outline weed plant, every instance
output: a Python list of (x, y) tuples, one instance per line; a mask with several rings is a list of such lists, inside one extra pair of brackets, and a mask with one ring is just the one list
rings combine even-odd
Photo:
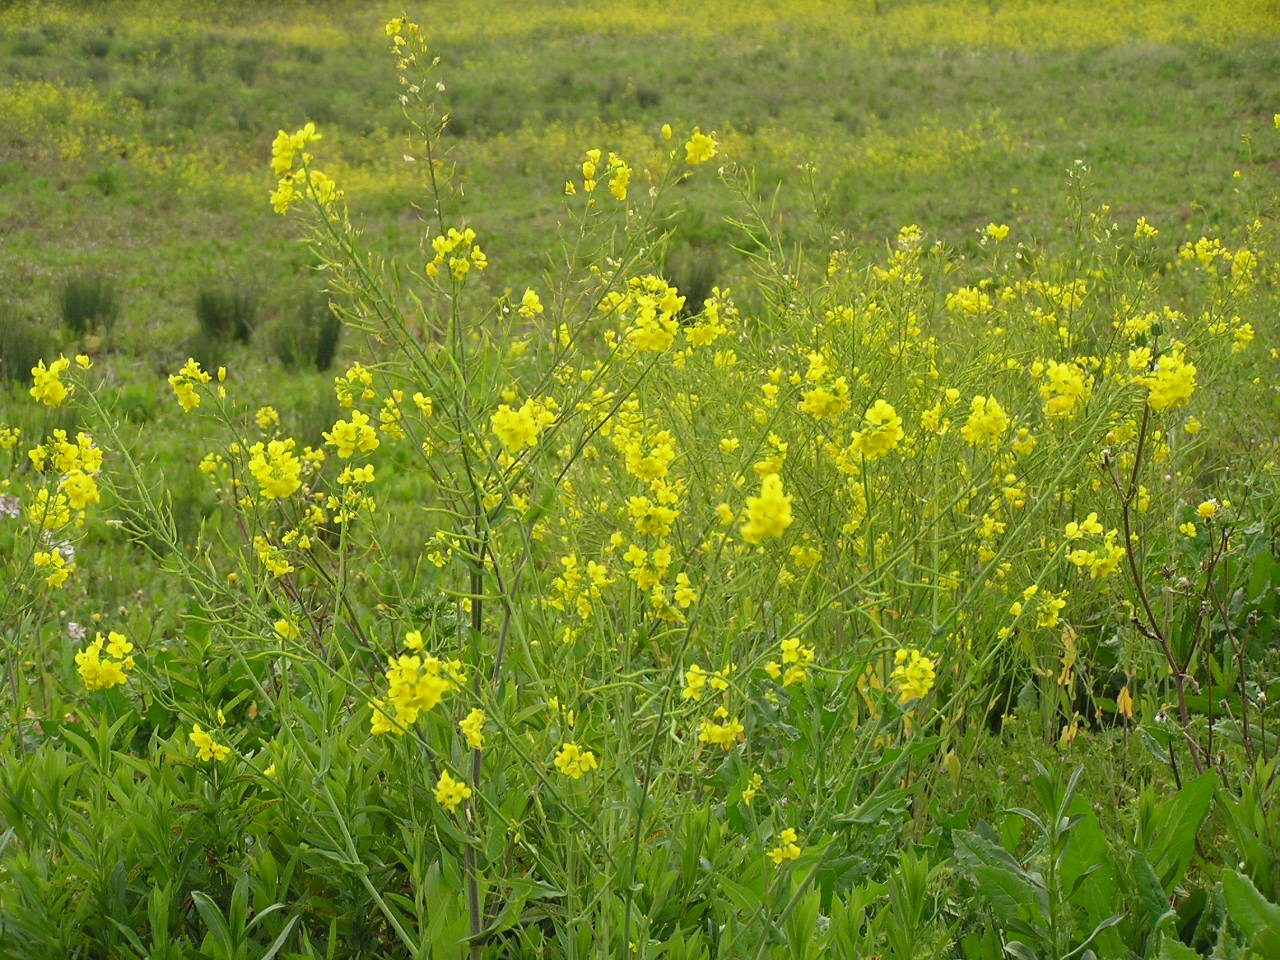
[(257, 292), (239, 283), (229, 286), (204, 286), (197, 293), (195, 303), (195, 313), (200, 330), (208, 344), (228, 344), (234, 341), (247, 345), (257, 325), (259, 318), (259, 298)]
[(100, 273), (88, 272), (70, 276), (63, 282), (59, 302), (63, 325), (73, 336), (82, 337), (89, 333), (109, 333), (119, 316), (119, 300), (117, 286), (113, 278)]

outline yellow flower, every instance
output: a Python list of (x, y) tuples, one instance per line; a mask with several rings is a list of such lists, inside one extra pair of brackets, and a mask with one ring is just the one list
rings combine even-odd
[(48, 568), (50, 572), (45, 577), (45, 581), (48, 586), (56, 588), (62, 587), (75, 568), (75, 564), (68, 562), (61, 551), (55, 549), (50, 551), (36, 551), (33, 556), (34, 566), (41, 569)]
[(188, 412), (198, 406), (202, 400), (196, 390), (196, 385), (210, 383), (211, 375), (201, 369), (200, 364), (193, 358), (189, 358), (179, 372), (168, 377), (168, 381), (173, 389), (177, 399), (184, 412)]
[(716, 157), (718, 144), (713, 135), (706, 135), (702, 133), (699, 127), (695, 127), (693, 132), (686, 144), (686, 162), (690, 164), (699, 164)]
[(262, 496), (268, 499), (280, 499), (290, 496), (301, 487), (301, 462), (293, 453), (295, 442), (291, 438), (283, 440), (272, 440), (265, 445), (261, 442), (255, 443), (250, 449), (249, 470), (260, 486)]
[(543, 306), (537, 293), (528, 287), (522, 296), (520, 306), (518, 310), (519, 314), (527, 319), (531, 319), (544, 312)]
[(871, 461), (881, 458), (891, 452), (903, 438), (902, 418), (897, 414), (893, 406), (882, 399), (877, 399), (873, 405), (867, 410), (864, 418), (865, 428), (854, 433), (851, 445), (851, 450)]
[(506, 404), (501, 404), (491, 418), (490, 426), (508, 452), (515, 454), (536, 444), (544, 428), (555, 420), (555, 415), (536, 400), (529, 398), (517, 410)]
[(455, 779), (446, 770), (442, 772), (435, 788), (435, 799), (450, 812), (454, 812), (457, 806), (472, 795), (472, 790), (466, 783)]
[(1177, 352), (1160, 357), (1155, 368), (1149, 375), (1139, 378), (1137, 382), (1147, 387), (1148, 391), (1147, 401), (1153, 410), (1162, 411), (1184, 405), (1190, 398), (1196, 387), (1196, 367), (1188, 362)]
[(569, 742), (563, 744), (556, 753), (554, 760), (555, 765), (560, 772), (576, 780), (581, 778), (585, 773), (598, 769), (598, 762), (594, 753), (588, 750), (583, 750), (575, 743)]
[(96, 505), (101, 501), (97, 485), (93, 478), (80, 469), (74, 469), (64, 475), (59, 484), (59, 489), (67, 495), (71, 508), (75, 510), (82, 510), (91, 505)]
[(722, 746), (723, 750), (727, 751), (740, 741), (744, 732), (744, 728), (738, 717), (729, 718), (728, 712), (723, 706), (714, 711), (713, 718), (705, 718), (701, 720), (698, 738), (700, 742)]
[(32, 368), (33, 384), (29, 391), (31, 398), (50, 407), (58, 407), (70, 394), (71, 390), (61, 382), (60, 375), (70, 367), (70, 360), (61, 356), (47, 367), (43, 360), (38, 361), (37, 366)]
[(483, 729), (485, 721), (485, 715), (482, 709), (475, 708), (462, 720), (457, 724), (464, 735), (469, 746), (474, 750), (484, 749), (484, 738)]
[(230, 747), (217, 743), (209, 733), (203, 730), (199, 724), (194, 724), (189, 737), (190, 741), (196, 745), (198, 758), (203, 761), (215, 760), (220, 761), (226, 758), (230, 752)]
[(1209, 521), (1215, 518), (1219, 511), (1219, 502), (1215, 499), (1210, 499), (1199, 504), (1197, 508), (1197, 512), (1200, 518), (1205, 521)]
[(1045, 413), (1051, 418), (1064, 418), (1070, 416), (1077, 401), (1085, 391), (1086, 384), (1083, 372), (1075, 363), (1061, 363), (1054, 361), (1049, 361), (1046, 368), (1046, 383), (1040, 388), (1045, 401)]
[(1134, 718), (1133, 703), (1133, 699), (1128, 686), (1126, 685), (1121, 690), (1117, 697), (1116, 703), (1118, 712), (1126, 718), (1131, 720)]
[(777, 844), (766, 853), (776, 866), (781, 866), (784, 861), (798, 859), (802, 851), (798, 843), (798, 834), (794, 828), (786, 828), (776, 836)]
[(747, 521), (740, 529), (743, 539), (752, 544), (761, 543), (765, 538), (782, 536), (793, 520), (791, 507), (792, 497), (784, 493), (782, 479), (776, 472), (762, 477), (760, 496), (746, 497)]
[(371, 452), (379, 447), (379, 441), (375, 429), (370, 425), (370, 417), (358, 410), (353, 410), (350, 421), (340, 420), (335, 422), (330, 432), (323, 434), (327, 446), (334, 446), (340, 458), (346, 459), (358, 452)]
[(986, 445), (995, 448), (1010, 425), (1010, 419), (995, 397), (987, 397), (979, 395), (973, 398), (971, 405), (971, 412), (961, 432), (964, 439), (969, 443), (976, 446)]
[(898, 649), (895, 655), (895, 667), (889, 677), (896, 686), (900, 702), (904, 704), (914, 699), (923, 699), (932, 690), (935, 679), (935, 665), (931, 659), (922, 655), (918, 649)]
[[(132, 669), (134, 664), (131, 654), (134, 646), (121, 634), (111, 631), (105, 641), (101, 633), (97, 633), (95, 639), (84, 650), (77, 653), (75, 657), (79, 673), (88, 691), (110, 688), (127, 682), (126, 672)], [(106, 656), (102, 656), (103, 644), (107, 644)]]
[(455, 661), (446, 663), (434, 656), (401, 655), (397, 658), (391, 658), (385, 676), (388, 682), (388, 698), (395, 709), (395, 721), (404, 728), (416, 722), (420, 713), (434, 709), (446, 693), (456, 690), (464, 679), (461, 665)]

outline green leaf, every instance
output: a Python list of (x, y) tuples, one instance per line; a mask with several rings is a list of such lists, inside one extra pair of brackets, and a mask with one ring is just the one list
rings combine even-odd
[(193, 891), (191, 896), (199, 913), (208, 931), (221, 950), (221, 956), (227, 960), (231, 960), (235, 954), (233, 937), (227, 923), (218, 907), (208, 895), (200, 891)]
[(1171, 892), (1182, 877), (1195, 851), (1196, 836), (1212, 802), (1216, 781), (1216, 773), (1207, 770), (1203, 775), (1189, 782), (1170, 800), (1160, 805), (1157, 810), (1155, 828), (1144, 853), (1159, 877), (1166, 892)]
[(1248, 877), (1240, 873), (1233, 872), (1225, 874), (1222, 881), (1224, 896), (1230, 918), (1248, 937), (1253, 945), (1262, 951), (1265, 956), (1280, 956), (1280, 907), (1267, 900), (1253, 885)]

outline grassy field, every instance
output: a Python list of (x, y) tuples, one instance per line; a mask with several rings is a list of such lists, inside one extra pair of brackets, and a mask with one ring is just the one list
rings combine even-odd
[(495, 1), (488, 4), (136, 3), (0, 4), (0, 631), (5, 661), (0, 767), (0, 956), (33, 957), (1079, 958), (1263, 958), (1280, 955), (1280, 359), (1276, 213), (1280, 194), (1280, 4), (1263, 1), (1082, 3), (807, 0), (692, 4)]

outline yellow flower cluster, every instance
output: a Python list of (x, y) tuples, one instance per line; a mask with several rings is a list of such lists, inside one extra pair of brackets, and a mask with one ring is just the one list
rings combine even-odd
[(484, 726), (486, 718), (483, 710), (475, 707), (463, 720), (459, 721), (458, 726), (465, 738), (469, 747), (475, 750), (483, 749), (485, 744), (484, 731)]
[(630, 352), (662, 352), (673, 344), (679, 331), (679, 315), (685, 304), (685, 297), (660, 277), (650, 274), (629, 279), (625, 291), (612, 291), (601, 300), (600, 309), (606, 316), (616, 316), (623, 328), (623, 340)]
[(1147, 387), (1148, 393), (1147, 401), (1153, 410), (1160, 412), (1181, 406), (1188, 402), (1196, 387), (1196, 367), (1192, 364), (1188, 363), (1179, 351), (1160, 357), (1154, 370), (1148, 375), (1138, 378), (1137, 382)]
[[(626, 201), (633, 170), (618, 153), (610, 152), (607, 158), (607, 167), (601, 170), (602, 151), (597, 148), (586, 150), (584, 159), (580, 167), (584, 192), (590, 194), (597, 188), (599, 175), (604, 174), (609, 177), (608, 187), (612, 196), (620, 202)], [(565, 189), (566, 194), (573, 196), (576, 192), (576, 187), (572, 181), (567, 181)]]
[[(323, 138), (312, 122), (307, 122), (303, 127), (290, 134), (280, 129), (272, 145), (271, 171), (279, 177), (276, 188), (269, 197), (274, 211), (283, 215), (294, 202), (306, 197), (326, 208), (344, 196), (332, 179), (320, 171), (311, 167), (312, 156), (305, 149), (308, 145)], [(295, 170), (295, 164), (300, 162), (301, 166)]]
[(500, 404), (491, 418), (489, 425), (508, 453), (516, 454), (536, 444), (543, 430), (555, 422), (556, 416), (553, 405), (529, 397), (519, 408), (513, 409), (509, 404)]
[[(372, 734), (381, 734), (389, 732), (400, 734), (415, 723), (421, 713), (428, 712), (438, 705), (445, 694), (459, 689), (466, 679), (461, 662), (454, 660), (445, 662), (430, 654), (420, 655), (414, 654), (390, 658), (385, 677), (388, 683), (387, 699), (394, 711), (394, 719), (384, 710), (381, 702), (375, 704), (372, 721)], [(412, 641), (415, 634), (410, 634), (407, 640)]]
[(103, 454), (88, 435), (78, 432), (73, 442), (65, 430), (56, 429), (46, 441), (30, 449), (27, 454), (35, 469), (43, 473), (48, 467), (60, 475), (59, 490), (72, 510), (81, 511), (100, 502), (100, 495), (95, 477), (101, 472)]
[(807, 666), (816, 660), (816, 651), (814, 647), (802, 644), (798, 638), (792, 637), (781, 641), (779, 645), (780, 661), (768, 661), (764, 667), (770, 677), (776, 680), (780, 678), (784, 687), (804, 682), (808, 677)]
[(293, 452), (296, 442), (291, 438), (271, 440), (267, 443), (257, 442), (250, 449), (249, 470), (259, 486), (262, 496), (268, 499), (282, 499), (290, 496), (301, 487), (302, 462)]
[(224, 760), (230, 753), (230, 748), (217, 742), (210, 733), (204, 730), (200, 724), (194, 724), (189, 736), (189, 741), (196, 746), (198, 759), (205, 762)]
[(443, 234), (436, 235), (431, 242), (434, 258), (426, 264), (425, 271), (428, 276), (433, 278), (438, 275), (441, 267), (447, 263), (451, 273), (456, 280), (462, 281), (472, 268), (483, 271), (488, 265), (487, 256), (476, 241), (476, 233), (472, 228), (468, 227), (461, 231), (455, 227), (451, 227)]
[(866, 412), (864, 419), (864, 428), (854, 432), (850, 448), (852, 453), (859, 455), (870, 461), (877, 460), (891, 452), (904, 437), (903, 422), (892, 405), (882, 399), (878, 399)]
[(709, 160), (717, 155), (718, 145), (714, 135), (702, 134), (700, 127), (695, 127), (689, 139), (685, 144), (686, 156), (686, 162), (693, 165), (700, 164)]
[(784, 828), (776, 837), (776, 845), (767, 851), (767, 855), (776, 866), (781, 866), (784, 861), (798, 859), (801, 854), (802, 850), (798, 843), (798, 832), (793, 828)]
[(74, 560), (69, 560), (61, 550), (55, 549), (47, 551), (37, 550), (33, 556), (33, 564), (37, 569), (48, 570), (44, 580), (49, 587), (59, 588), (63, 586), (75, 568)]
[(202, 369), (199, 363), (193, 358), (189, 358), (179, 372), (169, 376), (168, 380), (183, 411), (188, 412), (201, 404), (201, 399), (197, 390), (197, 385), (209, 383), (212, 379), (211, 375)]
[(739, 528), (743, 539), (752, 544), (758, 544), (769, 537), (781, 537), (793, 521), (791, 506), (792, 496), (784, 493), (782, 479), (776, 472), (762, 477), (760, 495), (746, 498), (746, 522)]
[[(78, 671), (87, 691), (112, 688), (127, 682), (127, 672), (134, 668), (133, 645), (124, 635), (111, 630), (105, 639), (101, 633), (97, 633), (94, 640), (75, 655)], [(106, 656), (102, 654), (106, 644)]]
[(700, 723), (698, 738), (700, 742), (719, 746), (726, 752), (743, 739), (744, 728), (738, 717), (730, 717), (727, 709), (722, 706), (716, 709), (711, 718), (703, 718)]
[(376, 431), (370, 424), (370, 417), (358, 410), (353, 410), (350, 420), (339, 420), (335, 422), (330, 432), (322, 433), (327, 445), (335, 447), (340, 458), (346, 459), (358, 452), (366, 453), (378, 449), (379, 442)]
[(921, 654), (917, 648), (898, 649), (895, 655), (895, 666), (889, 677), (895, 687), (900, 701), (904, 705), (914, 699), (923, 699), (932, 690), (935, 680), (935, 664), (931, 659)]
[(591, 750), (584, 750), (577, 744), (573, 742), (565, 742), (558, 750), (554, 758), (554, 764), (561, 773), (576, 780), (581, 778), (585, 774), (598, 768), (598, 761), (596, 756)]
[(701, 666), (695, 663), (686, 670), (684, 685), (681, 695), (682, 699), (701, 700), (708, 686), (715, 691), (723, 691), (729, 688), (729, 676), (736, 671), (736, 665), (731, 663), (715, 673), (710, 673)]
[(70, 395), (71, 389), (61, 381), (61, 375), (70, 368), (70, 362), (65, 356), (61, 356), (47, 367), (42, 359), (32, 368), (33, 384), (29, 391), (31, 397), (38, 402), (50, 407), (58, 407)]
[(962, 437), (969, 443), (975, 446), (997, 447), (1011, 423), (1010, 418), (996, 398), (979, 395), (972, 399), (970, 415), (961, 431)]
[(1077, 364), (1049, 361), (1045, 368), (1046, 381), (1041, 387), (1041, 394), (1045, 401), (1045, 414), (1051, 418), (1065, 418), (1071, 416), (1077, 402), (1085, 391), (1086, 385), (1084, 373)]
[(469, 785), (452, 777), (448, 771), (442, 771), (435, 788), (434, 794), (436, 801), (452, 814), (462, 801), (472, 796), (472, 790)]

